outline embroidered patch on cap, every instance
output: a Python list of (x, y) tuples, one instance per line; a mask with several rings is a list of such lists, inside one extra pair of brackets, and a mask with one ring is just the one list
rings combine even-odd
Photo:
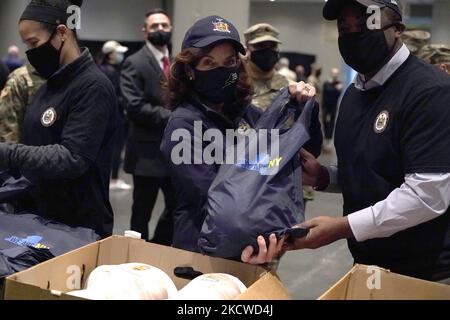
[(218, 21), (214, 22), (213, 23), (214, 27), (213, 31), (228, 33), (231, 33), (230, 29), (229, 24), (225, 22), (221, 19), (215, 19)]

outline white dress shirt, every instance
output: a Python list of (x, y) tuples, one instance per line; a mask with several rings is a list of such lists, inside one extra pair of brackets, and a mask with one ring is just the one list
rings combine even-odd
[(166, 57), (169, 58), (169, 52), (167, 48), (165, 49), (165, 53), (163, 53), (159, 50), (152, 44), (148, 41), (146, 41), (148, 47), (150, 51), (151, 51), (155, 58), (158, 62), (161, 69), (161, 70), (165, 70), (164, 69), (163, 59)]
[[(397, 233), (432, 220), (446, 213), (450, 205), (450, 173), (437, 173), (431, 174), (409, 174), (405, 176), (405, 183), (389, 195), (385, 200), (381, 201), (373, 206), (354, 213), (348, 216), (350, 226), (357, 241), (361, 242), (372, 239), (389, 237)], [(384, 84), (408, 58), (410, 54), (408, 48), (404, 45), (394, 56), (372, 79), (365, 81), (365, 77), (360, 74), (356, 76), (354, 84), (357, 89), (363, 91), (375, 88)], [(328, 191), (338, 191), (337, 185), (338, 181), (338, 171), (336, 166), (331, 166), (327, 168), (330, 175), (330, 186)]]

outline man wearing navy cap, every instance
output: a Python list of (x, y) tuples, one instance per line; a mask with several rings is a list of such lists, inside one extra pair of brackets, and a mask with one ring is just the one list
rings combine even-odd
[[(348, 239), (350, 249), (357, 263), (380, 266), (395, 272), (427, 280), (449, 282), (450, 274), (450, 139), (450, 78), (445, 74), (421, 61), (411, 54), (400, 38), (404, 29), (401, 11), (396, 0), (328, 0), (322, 13), (327, 20), (336, 20), (339, 32), (339, 48), (344, 61), (358, 72), (356, 79), (344, 95), (336, 130), (337, 167), (323, 167), (308, 152), (303, 152), (305, 182), (321, 190), (339, 187), (344, 197), (344, 218), (320, 217), (302, 224), (311, 231), (306, 238), (298, 241), (288, 249), (318, 248), (344, 238)], [(382, 15), (377, 26), (377, 11)]]

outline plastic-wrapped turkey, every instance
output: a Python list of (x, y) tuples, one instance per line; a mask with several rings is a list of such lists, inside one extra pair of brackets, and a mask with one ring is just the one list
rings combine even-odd
[(248, 289), (240, 280), (233, 276), (226, 274), (209, 274), (200, 276), (193, 280), (173, 297), (173, 300), (234, 300)]
[(95, 269), (90, 275), (86, 284), (86, 290), (77, 291), (68, 294), (70, 295), (93, 300), (163, 300), (170, 299), (176, 295), (177, 290), (173, 282), (168, 275), (159, 269), (145, 264), (132, 263), (112, 266), (102, 266)]

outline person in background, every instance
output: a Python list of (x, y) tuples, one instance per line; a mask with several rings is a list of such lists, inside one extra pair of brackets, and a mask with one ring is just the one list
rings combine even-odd
[(24, 62), (20, 59), (20, 51), (18, 47), (14, 45), (8, 48), (8, 52), (7, 56), (3, 59), (3, 61), (8, 68), (10, 73), (19, 68), (23, 66)]
[[(296, 82), (288, 79), (275, 70), (275, 66), (279, 60), (280, 43), (281, 43), (278, 30), (271, 25), (266, 23), (251, 26), (244, 34), (247, 49), (246, 52), (246, 57), (244, 65), (252, 81), (254, 92), (252, 104), (264, 111), (269, 107), (278, 95), (280, 90)], [(313, 140), (322, 142), (322, 138), (320, 122), (312, 121), (313, 127), (312, 131), (316, 134)], [(305, 204), (309, 201), (314, 201), (314, 191), (309, 187), (304, 187), (304, 196)], [(318, 158), (322, 150), (313, 150), (310, 145), (306, 147)], [(314, 109), (313, 119), (319, 119), (319, 108)]]
[(297, 81), (297, 76), (295, 72), (290, 69), (290, 60), (287, 58), (284, 57), (279, 60), (279, 68), (278, 73), (280, 74), (290, 81), (295, 82)]
[(331, 150), (335, 124), (339, 100), (343, 90), (343, 85), (339, 78), (340, 70), (334, 67), (331, 71), (330, 78), (324, 83), (323, 90), (322, 113), (322, 119), (324, 127), (325, 138), (324, 147), (324, 151), (328, 152)]
[(321, 78), (322, 71), (322, 67), (320, 66), (316, 63), (315, 63), (311, 65), (311, 73), (309, 77), (307, 78), (307, 82), (315, 87), (317, 96), (317, 101), (322, 101), (322, 86), (320, 78)]
[(402, 33), (402, 40), (404, 44), (405, 44), (412, 54), (417, 55), (417, 54), (422, 48), (430, 43), (431, 37), (431, 33), (427, 31), (423, 30), (409, 30)]
[(152, 242), (170, 246), (173, 238), (173, 212), (176, 205), (176, 198), (174, 189), (171, 182), (170, 173), (167, 162), (163, 157), (159, 148), (166, 125), (171, 113), (164, 105), (163, 96), (161, 91), (162, 83), (166, 81), (169, 73), (170, 65), (168, 45), (171, 41), (172, 24), (168, 15), (164, 10), (156, 9), (147, 13), (144, 25), (142, 30), (145, 37), (145, 43), (142, 49), (126, 59), (122, 68), (121, 81), (121, 87), (127, 113), (131, 127), (126, 149), (126, 153), (124, 165), (125, 172), (133, 175), (134, 185), (131, 229), (141, 233), (144, 239), (149, 240), (149, 234), (148, 225), (160, 190), (162, 190), (165, 200), (165, 209), (158, 223)]
[(121, 66), (124, 60), (124, 55), (129, 49), (116, 41), (109, 41), (104, 44), (102, 50), (103, 56), (100, 68), (113, 84), (117, 96), (119, 107), (119, 116), (115, 149), (113, 155), (112, 178), (111, 176), (110, 190), (131, 190), (132, 187), (119, 178), (119, 174), (122, 161), (122, 154), (128, 134), (128, 122), (126, 117), (123, 99), (120, 86), (120, 74)]
[(421, 59), (430, 64), (438, 67), (445, 72), (450, 75), (450, 46), (441, 44), (430, 44), (432, 45), (427, 45), (421, 48), (417, 55)]
[[(45, 218), (74, 227), (85, 227), (93, 230), (103, 238), (112, 235), (114, 221), (112, 208), (109, 199), (109, 187), (112, 157), (117, 119), (117, 99), (111, 83), (94, 62), (89, 50), (79, 46), (76, 31), (72, 26), (68, 9), (72, 5), (82, 6), (82, 0), (32, 0), (23, 12), (18, 25), (20, 35), (28, 49), (26, 53), (29, 61), (41, 76), (47, 80), (38, 91), (26, 111), (23, 123), (22, 144), (8, 143), (0, 143), (0, 170), (7, 170), (23, 175), (33, 183), (31, 191), (35, 206), (33, 211)], [(19, 202), (18, 211), (24, 210)], [(82, 19), (79, 15), (74, 19)]]
[(18, 143), (22, 142), (23, 122), (27, 108), (32, 102), (36, 93), (45, 82), (47, 80), (39, 75), (33, 66), (28, 61), (24, 66), (17, 69), (10, 74), (7, 82), (0, 95), (0, 142)]
[(8, 68), (1, 59), (0, 61), (0, 91), (4, 88), (5, 84), (6, 84), (9, 73), (9, 69)]
[(303, 65), (299, 65), (295, 68), (295, 72), (297, 76), (297, 82), (307, 82), (306, 73), (305, 67)]
[(246, 45), (245, 67), (252, 81), (254, 92), (252, 104), (264, 111), (271, 105), (281, 89), (289, 85), (289, 81), (275, 70), (275, 66), (279, 59), (279, 46), (281, 43), (278, 30), (266, 23), (263, 23), (252, 26), (244, 33)]

